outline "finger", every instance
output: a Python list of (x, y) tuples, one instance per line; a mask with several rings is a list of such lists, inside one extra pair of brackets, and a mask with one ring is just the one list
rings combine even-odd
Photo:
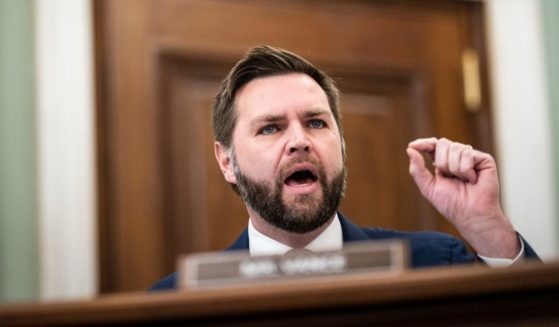
[(479, 182), (483, 177), (486, 181), (488, 179), (482, 176), (492, 176), (490, 177), (498, 179), (495, 161), (493, 157), (489, 154), (476, 150), (472, 149), (471, 152), (472, 152), (473, 160), (472, 169), (476, 177), (476, 182)]
[(406, 151), (410, 160), (409, 170), (410, 174), (414, 180), (418, 187), (421, 193), (425, 196), (431, 193), (432, 186), (434, 178), (430, 171), (426, 168), (424, 159), (420, 152), (415, 149), (409, 146)]
[(460, 161), (462, 154), (466, 147), (460, 143), (452, 142), (449, 147), (448, 154), (448, 167), (450, 174), (451, 174), (462, 179), (460, 168)]
[(474, 154), (475, 150), (467, 148), (462, 151), (460, 162), (460, 175), (463, 176), (463, 179), (474, 185), (477, 181), (478, 175), (476, 171), (476, 162)]
[(445, 176), (451, 176), (448, 164), (449, 146), (450, 148), (451, 143), (448, 139), (442, 138), (436, 143), (436, 147), (434, 159), (434, 165), (437, 169), (438, 172)]
[(423, 138), (417, 139), (413, 141), (408, 144), (408, 147), (412, 148), (420, 152), (425, 153), (434, 153), (438, 139), (434, 137), (430, 137), (432, 138)]
[(478, 150), (472, 149), (472, 153), (474, 158), (474, 168), (473, 168), (475, 172), (479, 175), (480, 172), (484, 170), (492, 169), (496, 169), (496, 166), (494, 158), (489, 154)]

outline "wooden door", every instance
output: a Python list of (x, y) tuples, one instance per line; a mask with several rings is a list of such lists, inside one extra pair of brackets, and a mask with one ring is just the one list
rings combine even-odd
[(143, 289), (174, 270), (178, 254), (222, 249), (231, 243), (247, 224), (247, 213), (241, 201), (224, 181), (213, 156), (213, 137), (210, 126), (210, 106), (218, 85), (232, 66), (252, 45), (265, 44), (286, 48), (307, 58), (334, 77), (342, 92), (341, 104), (348, 152), (349, 186), (341, 210), (358, 224), (407, 230), (428, 229), (455, 232), (421, 197), (408, 174), (407, 143), (417, 137), (444, 136), (491, 151), (489, 111), (485, 94), (476, 113), (465, 110), (461, 60), (464, 49), (475, 49), (480, 56), (482, 73), (485, 67), (480, 3), (467, 1), (395, 1), (211, 0), (111, 0), (95, 2), (98, 101), (100, 250), (102, 292)]

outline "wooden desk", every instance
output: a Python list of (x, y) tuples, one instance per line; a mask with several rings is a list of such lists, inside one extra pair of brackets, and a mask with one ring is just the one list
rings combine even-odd
[(559, 263), (543, 264), (533, 263), (505, 269), (494, 269), (483, 267), (466, 267), (447, 269), (416, 270), (397, 275), (338, 277), (302, 282), (294, 282), (256, 287), (202, 291), (187, 291), (153, 294), (139, 293), (104, 296), (88, 301), (57, 303), (4, 305), (0, 307), (0, 326), (127, 325), (190, 325), (275, 326), (290, 326), (395, 325), (482, 325), (487, 326), (503, 324), (517, 326), (559, 325)]

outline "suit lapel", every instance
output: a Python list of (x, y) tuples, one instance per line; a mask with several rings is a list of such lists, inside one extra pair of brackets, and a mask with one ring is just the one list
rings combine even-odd
[(338, 215), (341, 225), (344, 244), (345, 242), (362, 241), (370, 239), (363, 231), (361, 228), (354, 224), (346, 218), (338, 211)]
[(225, 249), (225, 251), (240, 250), (244, 250), (249, 249), (249, 247), (248, 228), (245, 228), (245, 229), (237, 239), (232, 245)]

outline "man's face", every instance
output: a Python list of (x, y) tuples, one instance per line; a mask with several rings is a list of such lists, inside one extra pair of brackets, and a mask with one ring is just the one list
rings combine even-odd
[(233, 154), (230, 166), (234, 173), (226, 180), (236, 184), (251, 214), (256, 213), (273, 225), (291, 232), (304, 233), (320, 227), (332, 217), (340, 202), (345, 185), (345, 173), (340, 134), (332, 113), (325, 93), (313, 79), (304, 74), (288, 74), (255, 79), (240, 89), (236, 97), (235, 106), (237, 113), (237, 119), (233, 137)]

